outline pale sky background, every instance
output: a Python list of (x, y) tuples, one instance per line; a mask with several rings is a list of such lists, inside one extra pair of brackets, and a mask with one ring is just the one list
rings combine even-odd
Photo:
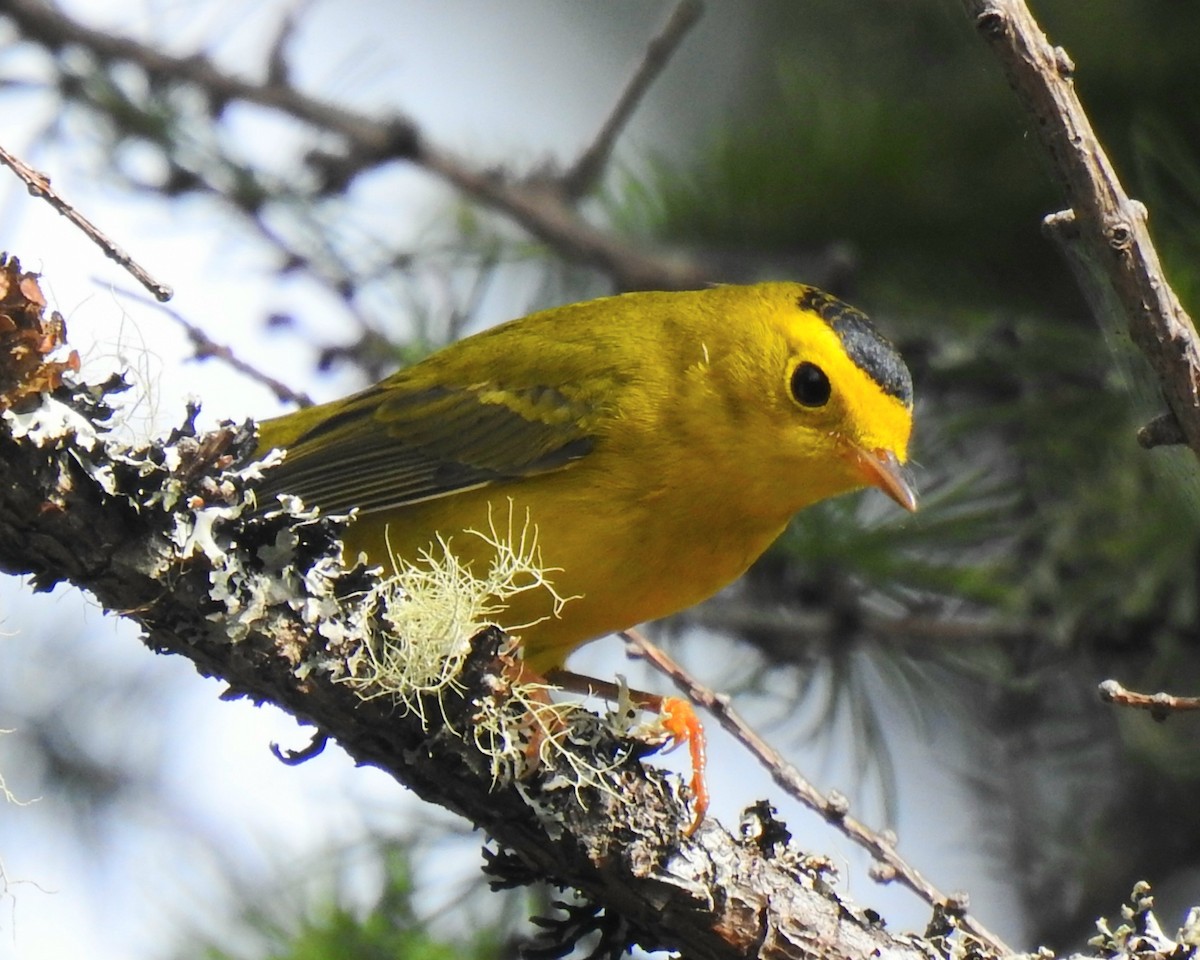
[[(126, 960), (160, 957), (181, 934), (230, 909), (216, 864), (227, 864), (253, 890), (276, 890), (282, 902), (297, 902), (324, 889), (323, 850), (352, 846), (373, 828), (404, 835), (424, 822), (456, 823), (374, 770), (357, 770), (336, 747), (297, 769), (273, 760), (267, 744), (303, 747), (309, 733), (274, 709), (218, 701), (223, 685), (200, 678), (184, 659), (153, 656), (139, 643), (135, 630), (71, 589), (34, 597), (20, 582), (0, 586), (0, 728), (15, 726), (5, 703), (41, 694), (56, 671), (88, 678), (75, 695), (106, 701), (112, 676), (156, 690), (158, 709), (112, 731), (94, 728), (81, 732), (104, 751), (141, 753), (167, 786), (167, 799), (130, 812), (119, 831), (87, 841), (61, 825), (73, 816), (66, 800), (49, 795), (28, 806), (0, 806), (0, 857), (8, 887), (0, 901), (0, 958)], [(300, 84), (367, 109), (391, 107), (415, 117), (432, 137), (470, 156), (523, 165), (548, 155), (569, 159), (595, 130), (669, 6), (624, 1), (619, 33), (586, 5), (543, 0), (330, 3), (309, 5), (292, 51)], [(132, 197), (95, 174), (94, 157), (76, 143), (34, 144), (50, 100), (33, 93), (0, 114), (0, 142), (52, 177), (55, 186), (177, 294), (172, 307), (273, 374), (324, 399), (352, 388), (347, 378), (311, 379), (311, 352), (290, 336), (264, 338), (262, 317), (289, 308), (312, 318), (312, 300), (326, 295), (303, 284), (272, 284), (269, 255), (204, 202), (167, 205)], [(6, 171), (0, 171), (0, 246), (44, 274), (43, 286), (91, 370), (132, 369), (138, 382), (127, 429), (142, 436), (180, 422), (187, 396), (203, 399), (205, 421), (268, 415), (280, 409), (270, 395), (215, 362), (191, 363), (185, 339), (166, 316), (114, 294), (135, 284), (47, 206), (32, 200)], [(893, 747), (902, 779), (900, 850), (944, 890), (969, 890), (984, 922), (1014, 936), (1013, 903), (972, 853), (980, 847), (957, 778), (965, 752), (949, 717), (917, 732), (898, 708)], [(745, 804), (769, 796), (802, 843), (845, 866), (849, 897), (880, 912), (894, 929), (923, 928), (929, 909), (901, 890), (876, 886), (865, 877), (866, 858), (782, 795), (762, 772), (710, 722), (712, 813), (732, 828)], [(157, 42), (169, 35), (179, 53), (203, 44), (225, 64), (253, 73), (282, 5), (235, 3), (92, 2), (66, 4), (78, 15)], [(755, 66), (738, 61), (736, 12), (715, 3), (619, 145), (619, 160), (634, 164), (669, 131), (675, 152), (722, 116), (699, 113), (721, 105), (681, 95), (698, 81), (719, 90), (722, 78)], [(481, 835), (435, 832), (436, 855), (419, 858), (422, 909), (452, 930), (468, 922), (447, 910), (478, 871)], [(446, 194), (416, 173), (368, 180), (355, 193), (382, 223), (418, 243)], [(875, 823), (883, 816), (871, 790), (859, 801), (844, 731), (805, 746), (784, 730), (771, 736), (814, 781), (852, 796), (856, 813)], [(749, 657), (732, 642), (693, 638), (681, 658), (710, 683), (741, 674)], [(601, 677), (625, 672), (636, 685), (665, 689), (666, 680), (644, 677), (610, 639), (586, 649), (572, 665)], [(35, 799), (37, 760), (0, 736), (0, 773), (19, 799)], [(278, 156), (294, 134), (254, 116), (239, 117), (248, 155)], [(528, 275), (513, 270), (485, 304), (494, 322), (521, 311), (533, 287)], [(348, 882), (369, 900), (380, 874), (365, 852)], [(9, 73), (20, 61), (1, 49)]]

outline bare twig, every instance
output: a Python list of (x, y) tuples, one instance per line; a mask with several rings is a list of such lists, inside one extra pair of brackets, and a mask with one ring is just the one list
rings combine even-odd
[(1200, 710), (1200, 697), (1184, 697), (1162, 692), (1151, 694), (1146, 694), (1126, 689), (1118, 681), (1110, 679), (1100, 683), (1098, 690), (1102, 700), (1116, 705), (1146, 710), (1157, 720), (1164, 720), (1172, 713)]
[(216, 358), (252, 381), (262, 384), (272, 391), (280, 401), (304, 407), (311, 406), (314, 402), (306, 393), (295, 390), (238, 356), (232, 348), (214, 340), (200, 327), (194, 324), (177, 311), (160, 303), (153, 303), (132, 291), (114, 288), (114, 292), (143, 304), (157, 307), (182, 328), (193, 346), (196, 359)]
[(1073, 87), (1074, 65), (1062, 47), (1052, 47), (1023, 0), (965, 0), (966, 9), (1000, 60), (1006, 76), (1030, 116), (1071, 209), (1047, 219), (1047, 228), (1066, 250), (1090, 302), (1118, 312), (1133, 339), (1155, 370), (1170, 408), (1188, 445), (1200, 457), (1200, 337), (1165, 277), (1147, 229), (1145, 207), (1127, 197)]
[(374, 117), (358, 113), (341, 104), (306, 95), (285, 83), (249, 80), (224, 72), (205, 55), (174, 56), (139, 42), (86, 26), (38, 0), (5, 0), (2, 10), (23, 35), (53, 50), (75, 44), (100, 59), (131, 62), (153, 79), (189, 83), (202, 90), (214, 105), (241, 101), (284, 113), (323, 132), (338, 135), (344, 144), (341, 156), (320, 155), (329, 172), (345, 179), (393, 160), (409, 161), (459, 190), (470, 199), (503, 213), (566, 259), (591, 266), (609, 275), (619, 289), (694, 289), (710, 279), (702, 268), (683, 256), (663, 254), (634, 246), (626, 239), (588, 223), (557, 180), (509, 178), (492, 169), (477, 168), (454, 153), (433, 143), (412, 119), (404, 116)]
[(21, 181), (25, 183), (30, 194), (46, 201), (61, 215), (78, 228), (112, 260), (128, 272), (160, 302), (169, 301), (174, 294), (171, 288), (156, 281), (127, 253), (52, 188), (48, 177), (24, 163), (20, 158), (0, 147), (0, 162), (12, 170)]
[(288, 48), (305, 13), (312, 4), (311, 0), (301, 0), (284, 11), (271, 45), (267, 61), (267, 75), (269, 83), (282, 84), (290, 84), (292, 74), (288, 58)]
[(732, 706), (729, 697), (702, 684), (685, 669), (639, 631), (630, 629), (622, 633), (634, 655), (647, 659), (655, 668), (670, 678), (689, 700), (702, 706), (711, 714), (758, 759), (784, 791), (824, 818), (828, 823), (871, 854), (877, 860), (873, 876), (882, 882), (898, 881), (931, 905), (955, 917), (966, 932), (1000, 954), (1012, 953), (1011, 949), (966, 912), (967, 902), (964, 894), (944, 895), (898, 854), (892, 839), (875, 831), (848, 815), (849, 802), (837, 792), (825, 796), (746, 722)]
[(699, 0), (680, 0), (660, 32), (648, 44), (643, 58), (593, 141), (561, 179), (562, 188), (569, 197), (577, 199), (593, 187), (607, 164), (615, 142), (649, 89), (667, 64), (687, 33), (699, 20), (703, 12), (703, 7)]

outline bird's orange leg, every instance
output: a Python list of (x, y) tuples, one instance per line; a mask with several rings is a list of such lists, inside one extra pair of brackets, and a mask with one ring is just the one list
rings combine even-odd
[[(709, 804), (709, 795), (706, 783), (706, 738), (702, 724), (689, 701), (678, 697), (666, 697), (626, 688), (625, 692), (636, 706), (646, 711), (658, 714), (663, 727), (671, 738), (670, 749), (686, 743), (689, 749), (692, 771), (690, 785), (693, 801), (693, 818), (685, 832), (685, 836), (691, 836), (703, 820)], [(612, 682), (600, 680), (561, 669), (547, 671), (546, 680), (571, 692), (589, 695), (596, 695), (615, 701), (619, 699), (622, 688)]]

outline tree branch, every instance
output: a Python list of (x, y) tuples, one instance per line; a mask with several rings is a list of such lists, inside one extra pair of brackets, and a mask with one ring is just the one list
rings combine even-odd
[(646, 659), (672, 680), (691, 702), (702, 706), (759, 761), (786, 793), (823, 818), (828, 824), (871, 854), (875, 861), (874, 872), (876, 879), (899, 882), (944, 915), (953, 917), (974, 939), (999, 955), (1011, 953), (1011, 948), (967, 912), (967, 899), (962, 893), (948, 896), (940, 891), (914, 867), (901, 857), (896, 849), (894, 836), (886, 836), (849, 815), (849, 801), (839, 793), (823, 794), (744, 720), (733, 707), (729, 697), (701, 683), (672, 658), (647, 639), (639, 630), (625, 630), (622, 635), (635, 654)]
[(240, 101), (283, 113), (321, 132), (337, 135), (344, 145), (341, 154), (311, 153), (308, 160), (328, 179), (343, 183), (365, 171), (392, 161), (410, 162), (442, 180), (472, 200), (504, 214), (568, 260), (595, 267), (611, 277), (619, 289), (683, 289), (700, 287), (708, 278), (701, 267), (680, 256), (672, 256), (633, 246), (628, 240), (590, 224), (575, 207), (576, 200), (563, 178), (514, 178), (493, 170), (477, 168), (451, 151), (437, 145), (408, 116), (372, 117), (300, 92), (271, 70), (263, 83), (228, 74), (201, 53), (183, 57), (166, 54), (150, 46), (88, 27), (38, 0), (8, 0), (0, 9), (23, 36), (53, 51), (68, 46), (80, 47), (102, 61), (121, 61), (135, 65), (152, 80), (175, 84), (185, 82), (204, 92), (214, 115), (232, 101)]
[(641, 62), (630, 79), (610, 114), (589, 146), (561, 178), (562, 188), (568, 197), (579, 198), (594, 187), (608, 163), (615, 142), (639, 104), (688, 32), (700, 19), (704, 8), (698, 0), (679, 0), (661, 31), (650, 43)]
[[(437, 709), (397, 711), (391, 698), (365, 695), (351, 664), (370, 632), (385, 628), (373, 574), (336, 563), (343, 520), (277, 513), (243, 517), (263, 466), (245, 462), (255, 442), (249, 424), (198, 437), (192, 424), (196, 411), (163, 442), (130, 449), (104, 433), (116, 382), (103, 387), (60, 387), (52, 396), (22, 395), (17, 406), (0, 413), (0, 571), (30, 577), (35, 590), (66, 581), (91, 593), (104, 608), (136, 622), (152, 651), (185, 655), (202, 674), (226, 680), (233, 695), (274, 703), (337, 742), (358, 762), (383, 769), (423, 798), (466, 816), (510, 852), (488, 866), (493, 876), (513, 884), (536, 878), (575, 888), (599, 911), (621, 920), (628, 942), (698, 958), (770, 957), (927, 957), (930, 946), (885, 932), (874, 915), (845, 903), (832, 889), (833, 869), (827, 859), (801, 852), (764, 802), (747, 811), (737, 837), (708, 820), (690, 840), (682, 835), (688, 819), (675, 779), (639, 762), (637, 745), (614, 735), (595, 720), (542, 766), (521, 779), (499, 776), (476, 744), (474, 720), (485, 703), (506, 701), (504, 637), (494, 630), (476, 636), (455, 694), (438, 700)], [(30, 290), (30, 277), (9, 261), (10, 290)], [(954, 920), (942, 917), (938, 934), (949, 934)], [(25, 315), (41, 311), (36, 297)]]
[(32, 168), (18, 157), (0, 147), (0, 162), (9, 168), (25, 185), (30, 194), (43, 200), (75, 226), (103, 251), (105, 255), (127, 271), (161, 303), (172, 299), (173, 293), (170, 287), (158, 282), (125, 251), (53, 189), (49, 177)]
[(158, 308), (182, 329), (192, 346), (194, 359), (201, 360), (215, 358), (250, 381), (262, 385), (271, 391), (279, 401), (305, 407), (313, 405), (314, 401), (306, 392), (298, 391), (241, 357), (227, 344), (216, 341), (203, 328), (189, 320), (177, 311), (163, 304), (153, 303), (128, 290), (115, 288), (114, 292), (141, 304)]
[(1148, 694), (1126, 689), (1116, 680), (1110, 679), (1102, 682), (1097, 689), (1102, 700), (1116, 705), (1149, 711), (1155, 720), (1163, 721), (1173, 713), (1200, 710), (1200, 697), (1176, 695), (1161, 691), (1153, 694)]
[(1074, 65), (1062, 47), (1052, 47), (1023, 0), (965, 0), (965, 7), (999, 59), (1006, 76), (1028, 114), (1071, 208), (1046, 219), (1047, 230), (1065, 251), (1082, 288), (1102, 321), (1109, 310), (1123, 318), (1123, 324), (1158, 376), (1166, 401), (1188, 445), (1200, 457), (1200, 337), (1165, 277), (1146, 225), (1146, 208), (1128, 197), (1093, 129), (1073, 86)]

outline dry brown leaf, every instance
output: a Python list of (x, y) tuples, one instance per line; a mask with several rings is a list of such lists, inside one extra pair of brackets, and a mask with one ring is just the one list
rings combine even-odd
[(0, 254), (0, 410), (32, 405), (43, 392), (53, 391), (59, 387), (66, 372), (78, 372), (80, 364), (78, 353), (72, 350), (64, 359), (52, 360), (48, 357), (66, 343), (67, 334), (65, 322), (60, 314), (53, 312), (48, 318), (43, 315), (47, 301), (39, 286), (37, 274), (22, 271), (18, 258)]

